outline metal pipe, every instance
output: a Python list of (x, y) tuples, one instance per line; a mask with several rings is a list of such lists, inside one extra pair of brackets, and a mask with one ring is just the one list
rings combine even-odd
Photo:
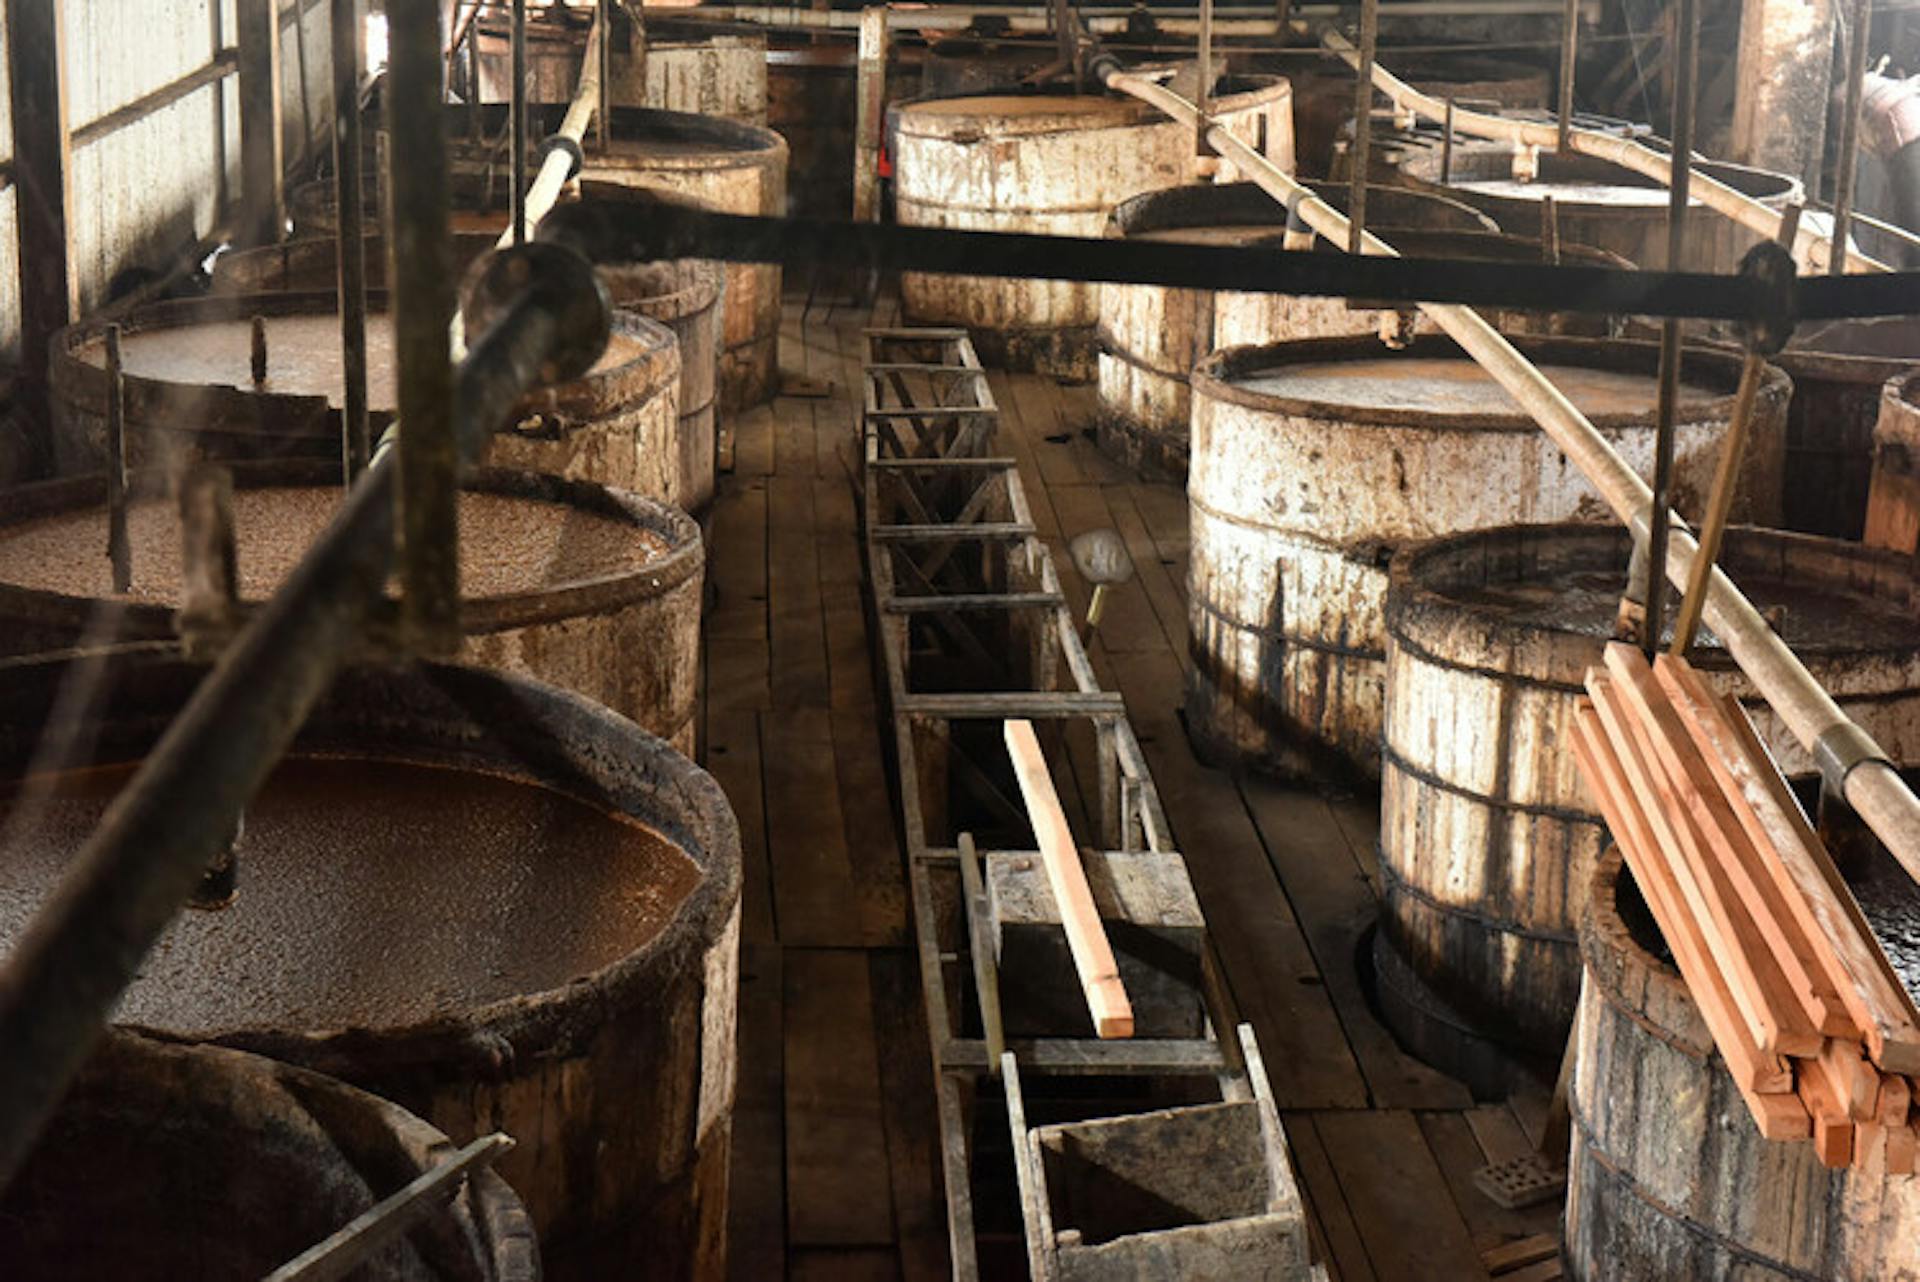
[[(1675, 176), (1674, 158), (1626, 138), (1576, 126), (1569, 133), (1570, 150), (1619, 165), (1671, 187)], [(1764, 204), (1697, 170), (1690, 177), (1701, 202), (1762, 236), (1771, 238), (1778, 226), (1778, 214)], [(1535, 147), (1554, 147), (1559, 141), (1557, 124), (1516, 120), (1461, 108), (1455, 114), (1455, 128), (1465, 134)], [(1391, 97), (1397, 106), (1433, 120), (1445, 119), (1445, 106), (1441, 99), (1419, 92), (1376, 63), (1373, 69), (1374, 86)], [(1793, 250), (1797, 259), (1816, 266), (1828, 261), (1832, 240), (1803, 225)], [(1329, 49), (1355, 67), (1360, 51), (1331, 30), (1323, 38)], [(1854, 271), (1887, 272), (1888, 266), (1851, 248), (1845, 255)]]
[(528, 238), (527, 200), (527, 135), (526, 28), (525, 0), (513, 0), (510, 36), (510, 175), (511, 189), (510, 226), (511, 244), (520, 245)]
[(410, 649), (445, 657), (456, 652), (460, 644), (457, 455), (452, 418), (449, 329), (454, 313), (454, 275), (449, 228), (451, 192), (445, 141), (444, 55), (435, 5), (394, 5), (389, 15), (390, 71), (385, 92), (390, 155), (392, 324), (397, 371), (397, 414), (407, 427), (398, 437), (401, 489), (403, 628)]
[(1440, 167), (1441, 181), (1442, 185), (1450, 184), (1452, 175), (1452, 165), (1455, 137), (1454, 121), (1455, 117), (1455, 101), (1450, 95), (1445, 99), (1444, 108), (1442, 148)]
[[(1675, 425), (1683, 354), (1681, 320), (1668, 317), (1662, 324), (1656, 408), (1654, 473), (1652, 491), (1652, 518), (1648, 544), (1648, 591), (1644, 606), (1643, 648), (1650, 657), (1658, 651), (1664, 626)], [(1677, 157), (1692, 157), (1698, 36), (1697, 0), (1679, 0), (1676, 17), (1678, 37), (1672, 52), (1674, 93), (1670, 115), (1673, 151)], [(1667, 216), (1667, 266), (1675, 270), (1683, 265), (1691, 170), (1690, 164), (1682, 164), (1673, 171)]]
[[(1721, 642), (1799, 742), (1810, 750), (1848, 737), (1868, 752), (1838, 779), (1839, 790), (1911, 876), (1920, 881), (1920, 802), (1866, 733), (1853, 723), (1721, 569), (1709, 570), (1703, 615)], [(1424, 303), (1421, 308), (1535, 419), (1639, 541), (1650, 525), (1651, 490), (1590, 421), (1476, 312), (1456, 305)], [(1224, 129), (1215, 129), (1209, 139), (1252, 180), (1291, 206), (1322, 235), (1339, 242), (1347, 237), (1345, 218)], [(1178, 120), (1192, 121), (1193, 108), (1159, 84), (1113, 69), (1102, 75), (1108, 87), (1143, 99)], [(1689, 530), (1675, 527), (1667, 573), (1681, 587), (1699, 550)], [(1393, 248), (1369, 233), (1369, 252), (1392, 255)]]
[(113, 592), (124, 595), (131, 590), (132, 566), (127, 520), (125, 428), (125, 390), (121, 343), (121, 326), (109, 323), (104, 329), (105, 367), (107, 382), (106, 428), (108, 457), (107, 492), (109, 524), (108, 546)]
[[(612, 103), (612, 83), (611, 64), (612, 42), (610, 36), (612, 21), (612, 0), (598, 0), (597, 12), (598, 29), (604, 34), (598, 42), (596, 62), (599, 82), (599, 99), (595, 122), (597, 149), (604, 154), (608, 149), (610, 142), (610, 122)], [(644, 93), (644, 80), (640, 85)]]
[[(1872, 0), (1856, 0), (1850, 23), (1847, 65), (1835, 182), (1832, 236), (1833, 242), (1844, 246), (1848, 239), (1858, 157), (1858, 138), (1866, 73), (1867, 48), (1870, 34)], [(1839, 275), (1846, 270), (1846, 262), (1843, 256), (1829, 256), (1828, 274)]]
[(1373, 97), (1372, 72), (1377, 50), (1379, 0), (1362, 0), (1360, 33), (1361, 45), (1355, 90), (1354, 116), (1354, 147), (1351, 159), (1352, 173), (1349, 200), (1349, 234), (1346, 247), (1349, 254), (1361, 254), (1364, 239), (1370, 167), (1371, 137), (1371, 113)]
[(359, 86), (364, 58), (361, 0), (330, 0), (330, 49), (332, 74), (338, 289), (343, 366), (342, 454), (344, 482), (349, 485), (366, 469), (371, 450), (367, 382), (366, 325), (366, 284), (361, 117), (359, 107)]
[[(8, 1184), (150, 948), (188, 898), (340, 664), (357, 648), (395, 560), (396, 458), (387, 451), (369, 467), (325, 532), (233, 642), (113, 802), (52, 893), (21, 934), (0, 975), (0, 1163), (0, 1189)], [(470, 463), (547, 365), (584, 354), (584, 319), (566, 310), (580, 285), (548, 286), (536, 275), (529, 289), (484, 330), (459, 372), (455, 398), (460, 458)], [(603, 342), (606, 300), (584, 273)]]
[(1558, 141), (1557, 151), (1569, 151), (1572, 122), (1580, 0), (1566, 0), (1562, 21), (1557, 117)]

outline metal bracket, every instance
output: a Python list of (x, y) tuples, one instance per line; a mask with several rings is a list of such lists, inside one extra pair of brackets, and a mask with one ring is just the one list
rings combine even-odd
[(1869, 733), (1851, 721), (1843, 721), (1830, 726), (1816, 738), (1812, 747), (1812, 757), (1825, 785), (1839, 795), (1844, 795), (1845, 780), (1854, 769), (1863, 764), (1875, 761), (1891, 765), (1890, 759)]

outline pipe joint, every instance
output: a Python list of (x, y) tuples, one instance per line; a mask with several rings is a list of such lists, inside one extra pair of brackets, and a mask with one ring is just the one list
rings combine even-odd
[(556, 134), (544, 139), (540, 146), (538, 167), (544, 168), (546, 158), (556, 151), (565, 153), (569, 160), (569, 166), (563, 181), (570, 181), (580, 173), (584, 165), (584, 152), (579, 142), (563, 134)]
[(1890, 759), (1869, 733), (1851, 721), (1842, 721), (1831, 725), (1817, 736), (1812, 746), (1812, 756), (1824, 784), (1837, 795), (1844, 795), (1846, 779), (1854, 769), (1871, 761), (1891, 765)]

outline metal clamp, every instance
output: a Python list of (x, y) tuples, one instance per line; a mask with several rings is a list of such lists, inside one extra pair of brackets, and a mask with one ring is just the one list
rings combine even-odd
[(539, 164), (542, 168), (547, 157), (556, 150), (565, 152), (568, 156), (570, 163), (566, 178), (570, 180), (579, 174), (584, 164), (584, 153), (580, 143), (562, 134), (557, 134), (548, 137), (541, 143), (539, 153)]
[(1851, 721), (1843, 721), (1830, 726), (1817, 737), (1812, 746), (1813, 759), (1825, 785), (1837, 794), (1844, 794), (1845, 781), (1851, 772), (1860, 765), (1875, 761), (1891, 765), (1891, 761), (1869, 733)]
[(1749, 347), (1763, 355), (1772, 355), (1783, 349), (1792, 336), (1797, 323), (1797, 269), (1792, 253), (1775, 241), (1761, 241), (1747, 251), (1740, 263), (1739, 274), (1756, 285), (1754, 308), (1744, 326)]

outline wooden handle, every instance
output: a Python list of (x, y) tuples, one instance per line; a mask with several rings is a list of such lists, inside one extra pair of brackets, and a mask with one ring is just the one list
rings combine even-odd
[(1017, 719), (1004, 722), (1004, 736), (1098, 1038), (1131, 1038), (1134, 1026), (1132, 1011), (1075, 844), (1031, 723)]

